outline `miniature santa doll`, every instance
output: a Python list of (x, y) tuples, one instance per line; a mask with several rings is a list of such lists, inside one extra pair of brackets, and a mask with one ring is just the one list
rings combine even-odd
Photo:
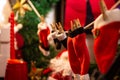
[(40, 42), (39, 48), (41, 52), (42, 52), (44, 56), (48, 56), (50, 54), (49, 49), (49, 44), (47, 38), (50, 32), (50, 30), (45, 21), (43, 16), (41, 16), (40, 19), (41, 21), (38, 25), (38, 29), (37, 33), (39, 38), (39, 44)]
[(69, 62), (68, 56), (68, 52), (65, 48), (65, 50), (60, 51), (56, 57), (50, 60), (50, 65), (49, 66), (52, 71), (51, 75), (49, 76), (48, 80), (72, 80), (72, 78), (74, 75), (71, 69)]
[(119, 19), (120, 14), (120, 10), (118, 9), (111, 10), (107, 10), (103, 1), (102, 0), (103, 5), (102, 3), (101, 8), (102, 14), (95, 20), (94, 25), (93, 34), (95, 36), (94, 43), (94, 53), (97, 64), (99, 69), (102, 74), (106, 74), (110, 68), (114, 61), (116, 54), (116, 53), (118, 42), (120, 27), (120, 17)]

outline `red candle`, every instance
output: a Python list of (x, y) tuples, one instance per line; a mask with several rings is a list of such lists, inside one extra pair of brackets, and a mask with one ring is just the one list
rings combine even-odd
[(15, 54), (14, 41), (14, 12), (11, 12), (10, 16), (9, 21), (11, 25), (10, 26), (10, 57), (11, 59), (15, 59)]

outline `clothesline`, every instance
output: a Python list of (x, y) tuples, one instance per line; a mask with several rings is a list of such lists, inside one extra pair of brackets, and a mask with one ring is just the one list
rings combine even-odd
[[(118, 6), (120, 4), (120, 0), (118, 0), (111, 8), (110, 10), (112, 10)], [(87, 29), (94, 24), (94, 21), (92, 21), (92, 22), (85, 26), (84, 29)]]
[[(33, 9), (37, 16), (40, 18), (41, 16), (35, 7), (30, 0), (28, 0), (28, 2)], [(110, 10), (112, 10), (117, 7), (120, 3), (120, 0), (118, 0), (111, 8)], [(85, 26), (84, 29), (87, 29), (94, 24), (94, 21), (92, 21), (92, 22)]]

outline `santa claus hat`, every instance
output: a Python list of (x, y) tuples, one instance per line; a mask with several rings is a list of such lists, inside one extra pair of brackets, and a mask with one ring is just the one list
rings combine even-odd
[(43, 30), (47, 28), (47, 24), (44, 22), (40, 22), (38, 25), (38, 29)]

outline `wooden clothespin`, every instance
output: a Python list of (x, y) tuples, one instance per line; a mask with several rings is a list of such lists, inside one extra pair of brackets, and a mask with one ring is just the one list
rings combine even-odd
[(70, 21), (71, 27), (71, 31), (74, 31), (74, 28), (73, 23), (74, 22)]
[(105, 0), (100, 0), (100, 9), (103, 16), (103, 19), (106, 20), (107, 18), (106, 10), (107, 11), (108, 10), (104, 1)]
[(52, 30), (52, 31), (56, 31), (57, 29), (55, 23), (51, 24), (50, 23)]
[(76, 19), (72, 22), (73, 21), (70, 21), (71, 27), (71, 31), (73, 31), (78, 28), (82, 26), (81, 25), (79, 19), (78, 18)]
[(73, 28), (74, 30), (77, 29), (77, 22), (75, 18), (73, 21)]
[(56, 23), (57, 28), (61, 34), (62, 33), (64, 32), (64, 31), (62, 26), (60, 22), (58, 22), (58, 24)]
[(77, 27), (77, 28), (81, 27), (81, 25), (79, 20), (78, 17), (75, 21), (75, 23)]
[(45, 19), (43, 15), (40, 16), (40, 21), (43, 22), (45, 22)]

